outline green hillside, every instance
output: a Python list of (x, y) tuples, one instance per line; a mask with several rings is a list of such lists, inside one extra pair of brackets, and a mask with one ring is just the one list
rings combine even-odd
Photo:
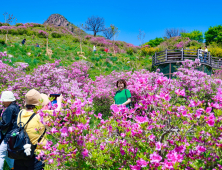
[[(71, 64), (76, 61), (80, 61), (85, 62), (91, 67), (90, 72), (90, 77), (93, 78), (97, 75), (104, 74), (108, 74), (114, 70), (119, 71), (131, 70), (144, 69), (150, 69), (152, 61), (150, 56), (140, 56), (140, 48), (132, 45), (125, 42), (117, 41), (115, 43), (115, 47), (116, 55), (113, 54), (113, 50), (112, 41), (107, 40), (103, 37), (95, 37), (88, 35), (84, 34), (80, 36), (67, 31), (64, 27), (46, 26), (40, 24), (35, 27), (29, 27), (25, 28), (25, 26), (9, 27), (2, 26), (6, 29), (0, 29), (0, 38), (4, 44), (6, 37), (6, 32), (8, 29), (8, 38), (7, 45), (0, 45), (0, 52), (7, 51), (8, 56), (4, 58), (3, 62), (13, 65), (17, 62), (24, 62), (29, 64), (29, 67), (25, 69), (29, 71), (35, 68), (39, 65), (43, 64), (57, 60), (61, 60), (61, 64), (66, 66)], [(48, 48), (52, 50), (53, 53), (51, 57), (46, 55), (46, 50), (47, 38), (48, 36)], [(82, 36), (82, 50), (84, 54), (79, 56), (76, 52), (80, 52), (80, 42)], [(97, 45), (97, 52), (93, 53), (93, 45)], [(22, 46), (21, 41), (26, 37), (26, 44)], [(38, 32), (43, 31), (48, 35), (45, 37)], [(110, 52), (107, 53), (103, 50), (108, 47)], [(40, 44), (40, 48), (35, 46), (36, 43)], [(8, 58), (12, 55), (12, 58)], [(54, 35), (56, 32), (56, 36)]]

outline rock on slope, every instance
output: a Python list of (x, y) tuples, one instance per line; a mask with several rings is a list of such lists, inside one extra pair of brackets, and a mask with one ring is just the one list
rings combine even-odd
[(66, 27), (69, 31), (74, 32), (78, 27), (71, 23), (63, 16), (59, 14), (54, 14), (50, 15), (48, 19), (43, 23), (47, 25), (48, 24), (52, 25), (50, 24), (53, 24), (55, 26), (61, 26)]

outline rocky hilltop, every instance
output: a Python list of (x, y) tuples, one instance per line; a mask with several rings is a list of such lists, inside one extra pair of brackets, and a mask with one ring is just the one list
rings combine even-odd
[(74, 32), (78, 27), (71, 23), (63, 16), (59, 14), (54, 14), (50, 15), (48, 19), (44, 22), (44, 25), (48, 25), (46, 24), (57, 26), (61, 26), (66, 27), (69, 31)]

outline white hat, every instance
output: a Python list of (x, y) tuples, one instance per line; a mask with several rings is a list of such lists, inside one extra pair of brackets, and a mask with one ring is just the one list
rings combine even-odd
[(1, 96), (0, 101), (4, 102), (8, 102), (15, 101), (16, 100), (13, 93), (10, 91), (3, 91)]

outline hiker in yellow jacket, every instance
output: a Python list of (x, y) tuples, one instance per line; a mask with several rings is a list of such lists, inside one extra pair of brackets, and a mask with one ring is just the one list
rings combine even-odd
[[(50, 101), (47, 96), (48, 95), (42, 94), (41, 94), (37, 91), (34, 89), (31, 90), (26, 93), (25, 98), (25, 103), (26, 109), (23, 109), (18, 115), (17, 123), (19, 123), (20, 121), (20, 113), (21, 115), (21, 121), (25, 124), (33, 113), (35, 113), (33, 111), (36, 107), (37, 106), (41, 106), (44, 108), (43, 109), (47, 106)], [(40, 115), (36, 114), (32, 119), (26, 126), (26, 131), (29, 137), (31, 142), (34, 146), (37, 142), (39, 138), (43, 133), (45, 129), (45, 127), (40, 121)], [(14, 169), (16, 170), (27, 169), (40, 170), (44, 169), (44, 162), (37, 160), (34, 155), (32, 160), (27, 161), (19, 160), (15, 160), (14, 165)], [(37, 150), (43, 150), (43, 148), (42, 147), (46, 145), (47, 140), (43, 137), (41, 141), (40, 140), (41, 145), (40, 146), (38, 145), (36, 149)], [(58, 106), (56, 110), (60, 110), (61, 106), (62, 99), (62, 95), (58, 100)], [(44, 118), (44, 121), (47, 121), (48, 118)], [(36, 130), (37, 128), (38, 132)]]

